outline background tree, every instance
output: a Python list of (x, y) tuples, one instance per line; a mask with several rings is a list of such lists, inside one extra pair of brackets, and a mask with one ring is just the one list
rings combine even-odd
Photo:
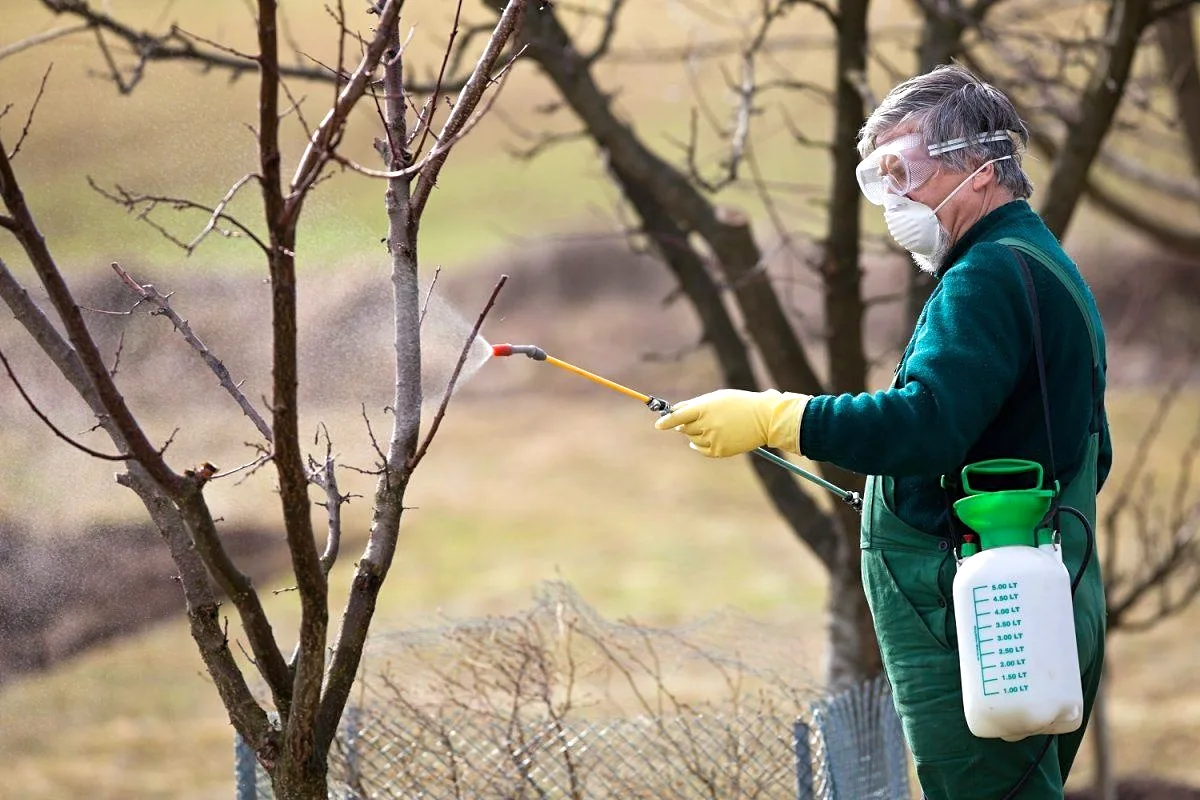
[[(193, 637), (235, 729), (254, 749), (280, 798), (327, 797), (327, 754), (357, 672), (376, 601), (394, 557), (406, 487), (428, 446), (450, 392), (425, 438), (421, 440), (420, 292), (418, 286), (418, 236), (423, 212), (451, 149), (486, 110), (485, 93), (508, 69), (501, 54), (526, 12), (525, 0), (505, 3), (470, 73), (454, 92), (452, 106), (435, 130), (435, 120), (450, 88), (435, 82), (421, 107), (405, 85), (399, 20), (402, 0), (387, 0), (371, 11), (378, 16), (369, 39), (349, 31), (340, 5), (333, 13), (341, 40), (339, 55), (359, 50), (359, 59), (319, 70), (335, 88), (335, 99), (312, 128), (282, 79), (278, 9), (272, 0), (257, 3), (257, 52), (247, 55), (219, 45), (205, 45), (228, 67), (258, 74), (257, 168), (234, 184), (220, 203), (210, 207), (185, 199), (115, 190), (107, 194), (150, 220), (158, 206), (201, 210), (209, 217), (204, 229), (186, 248), (193, 248), (217, 228), (242, 235), (262, 251), (271, 287), (272, 385), (269, 423), (229, 377), (227, 371), (153, 286), (141, 285), (118, 264), (112, 266), (137, 297), (170, 318), (214, 370), (258, 430), (260, 455), (252, 464), (223, 473), (207, 462), (183, 470), (167, 456), (171, 441), (155, 442), (131, 409), (27, 203), (14, 162), (32, 122), (32, 110), (11, 151), (0, 145), (0, 226), (17, 240), (53, 308), (43, 309), (8, 265), (0, 261), (0, 295), (28, 334), (79, 394), (117, 450), (114, 454), (96, 450), (67, 435), (24, 393), (16, 367), (0, 354), (6, 372), (39, 419), (65, 443), (126, 467), (116, 480), (136, 492), (168, 544), (179, 573)], [(298, 421), (297, 234), (306, 199), (333, 166), (386, 179), (387, 249), (391, 257), (395, 338), (394, 426), (386, 444), (379, 447), (371, 531), (356, 568), (340, 626), (330, 637), (328, 575), (341, 541), (340, 506), (349, 498), (339, 492), (331, 443), (319, 461), (304, 451)], [(212, 481), (268, 463), (275, 469), (281, 516), (301, 611), (295, 651), (286, 657), (254, 586), (228, 555), (203, 491)], [(147, 62), (159, 55), (154, 42), (82, 3), (46, 3), (52, 9), (74, 13), (97, 35), (118, 90), (133, 91)], [(378, 171), (354, 163), (338, 153), (354, 107), (371, 95), (378, 101), (384, 134), (376, 144), (386, 166)], [(280, 128), (289, 115), (305, 125), (308, 143), (288, 179), (280, 146)], [(220, 609), (219, 595), (234, 606), (250, 649), (251, 673), (236, 659)], [(235, 195), (250, 183), (261, 189), (262, 217), (258, 224), (244, 223), (227, 210)], [(324, 554), (316, 548), (309, 485), (323, 489), (329, 524)], [(141, 57), (129, 72), (118, 66), (105, 45), (105, 29), (127, 38)], [(175, 31), (163, 40), (185, 51), (196, 43)], [(270, 698), (258, 698), (251, 685), (261, 680)]]

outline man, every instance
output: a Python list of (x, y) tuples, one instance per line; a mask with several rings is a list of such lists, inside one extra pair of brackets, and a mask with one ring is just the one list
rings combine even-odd
[[(896, 86), (860, 131), (858, 181), (868, 201), (882, 206), (890, 233), (937, 281), (887, 391), (829, 396), (721, 390), (679, 404), (655, 426), (683, 431), (702, 455), (726, 457), (766, 445), (868, 475), (861, 536), (863, 580), (885, 668), (923, 790), (929, 800), (1000, 800), (1004, 798), (1059, 798), (1084, 731), (1014, 742), (973, 737), (965, 722), (958, 663), (957, 642), (952, 595), (959, 532), (941, 476), (952, 486), (964, 465), (995, 458), (1036, 460), (1062, 488), (1061, 504), (1078, 509), (1094, 523), (1096, 497), (1112, 462), (1104, 404), (1105, 356), (1102, 326), (1091, 293), (1057, 241), (1026, 201), (1033, 188), (1020, 163), (1028, 132), (1007, 97), (960, 67), (947, 65)], [(1104, 594), (1098, 565), (1083, 525), (1064, 513), (1059, 518), (1065, 564), (1073, 577), (1083, 573), (1073, 599), (1086, 722), (1100, 679), (1104, 648)]]

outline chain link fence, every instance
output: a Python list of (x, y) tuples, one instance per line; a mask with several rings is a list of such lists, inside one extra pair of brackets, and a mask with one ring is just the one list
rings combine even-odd
[[(763, 663), (719, 651), (711, 642), (741, 631), (752, 640), (767, 632), (747, 621), (711, 620), (683, 631), (603, 622), (568, 588), (554, 584), (527, 615), (391, 636), (371, 657), (384, 659), (387, 666), (361, 679), (357, 698), (347, 709), (330, 755), (330, 800), (378, 800), (421, 798), (430, 800), (663, 799), (897, 800), (909, 797), (907, 757), (887, 685), (880, 678), (832, 697), (819, 696), (805, 678), (764, 667), (781, 654), (761, 653)], [(269, 778), (239, 739), (235, 747), (238, 800), (273, 799)]]

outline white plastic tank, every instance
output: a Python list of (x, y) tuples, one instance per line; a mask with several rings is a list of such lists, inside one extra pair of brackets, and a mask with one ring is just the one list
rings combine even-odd
[(978, 737), (1016, 741), (1033, 735), (1066, 733), (1079, 729), (1083, 715), (1083, 695), (1076, 640), (1070, 575), (1050, 531), (1041, 527), (1057, 491), (1043, 488), (1043, 470), (1039, 463), (1006, 458), (970, 464), (961, 471), (965, 496), (954, 503), (955, 515), (976, 534), (964, 536), (953, 589), (964, 711), (970, 731)]
[(961, 561), (953, 585), (965, 717), (973, 735), (1015, 741), (1032, 735), (1066, 733), (1080, 728), (1083, 715), (1083, 696), (1076, 641), (1069, 576), (1056, 546), (1037, 547), (1015, 544), (986, 549)]

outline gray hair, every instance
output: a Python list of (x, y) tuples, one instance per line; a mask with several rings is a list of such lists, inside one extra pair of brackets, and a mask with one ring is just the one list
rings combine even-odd
[[(994, 162), (998, 184), (1008, 189), (1018, 198), (1028, 198), (1032, 193), (1032, 183), (1020, 164), (1029, 136), (1028, 129), (1007, 96), (963, 67), (954, 64), (937, 67), (929, 72), (909, 79), (893, 88), (866, 121), (859, 133), (858, 150), (864, 158), (875, 149), (878, 137), (903, 124), (912, 125), (928, 145), (960, 138), (967, 139), (967, 146), (938, 155), (936, 159), (948, 169), (960, 172), (970, 172), (985, 162), (1008, 155), (1013, 158)], [(978, 141), (985, 133), (1005, 130), (1009, 135), (1007, 139), (992, 142)]]

